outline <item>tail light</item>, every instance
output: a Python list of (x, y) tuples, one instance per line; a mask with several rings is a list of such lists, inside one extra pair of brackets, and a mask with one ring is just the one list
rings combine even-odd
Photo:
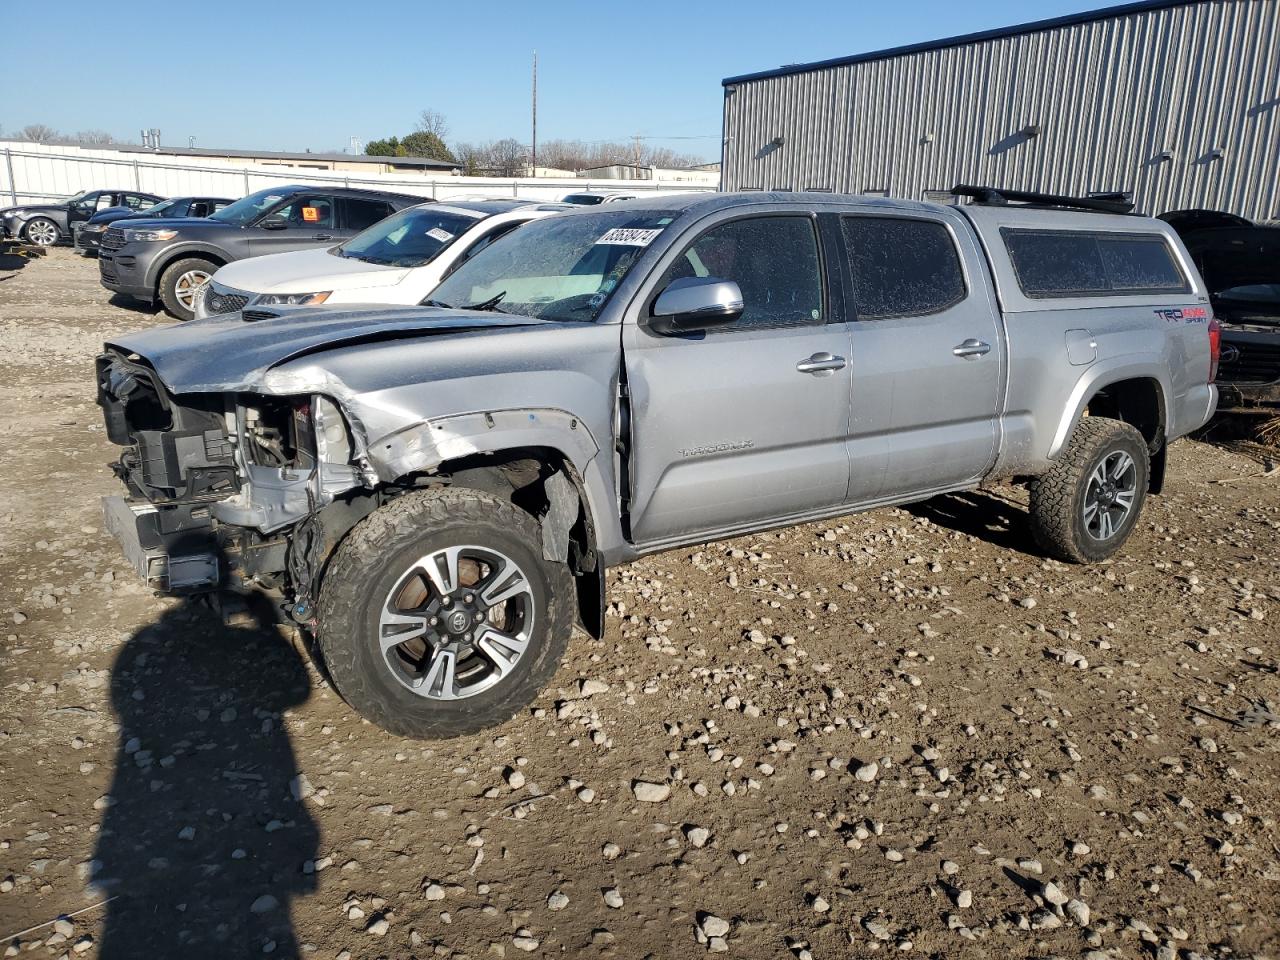
[(1211, 384), (1215, 382), (1218, 371), (1221, 352), (1221, 342), (1222, 330), (1220, 322), (1215, 318), (1209, 321), (1208, 329), (1210, 353), (1210, 366), (1208, 382)]

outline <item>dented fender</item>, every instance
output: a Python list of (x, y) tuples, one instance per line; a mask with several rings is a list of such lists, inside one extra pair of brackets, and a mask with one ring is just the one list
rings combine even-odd
[(411, 473), (429, 470), (448, 460), (520, 447), (546, 447), (558, 450), (581, 472), (600, 450), (598, 443), (579, 418), (562, 410), (533, 408), (529, 409), (487, 411), (434, 418), (405, 428), (369, 443), (366, 451), (370, 463), (382, 482), (390, 482)]

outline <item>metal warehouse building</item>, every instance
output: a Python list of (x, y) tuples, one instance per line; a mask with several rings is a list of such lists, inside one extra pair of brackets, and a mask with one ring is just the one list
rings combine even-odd
[(1191, 208), (1223, 209), (1256, 220), (1280, 218), (1280, 0), (1146, 0), (1107, 9), (938, 41), (734, 77), (724, 81), (723, 189), (814, 190), (941, 200), (959, 182), (1056, 193), (1131, 192), (1141, 213)]

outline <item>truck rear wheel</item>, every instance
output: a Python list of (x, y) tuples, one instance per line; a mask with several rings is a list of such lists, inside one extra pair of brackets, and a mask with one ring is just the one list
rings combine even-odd
[(1114, 555), (1129, 537), (1143, 508), (1147, 492), (1150, 470), (1148, 446), (1140, 433), (1131, 425), (1110, 418), (1087, 417), (1078, 424), (1064, 453), (1049, 472), (1031, 483), (1030, 511), (1033, 531), (1040, 546), (1060, 560), (1079, 563), (1097, 562)]
[(377, 510), (357, 525), (338, 548), (321, 584), (317, 611), (319, 647), (338, 692), (363, 716), (394, 734), (431, 740), (469, 734), (503, 722), (532, 701), (554, 673), (565, 650), (573, 624), (574, 588), (567, 566), (543, 558), (538, 521), (506, 500), (474, 489), (444, 488), (410, 493)]
[(216, 264), (203, 258), (189, 257), (178, 260), (165, 269), (159, 281), (159, 296), (166, 311), (181, 322), (195, 319), (195, 300), (200, 290), (218, 268)]

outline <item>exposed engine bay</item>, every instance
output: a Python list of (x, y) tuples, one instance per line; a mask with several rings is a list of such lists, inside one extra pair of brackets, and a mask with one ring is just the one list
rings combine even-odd
[(348, 526), (378, 506), (359, 467), (351, 464), (352, 450), (348, 429), (337, 406), (325, 396), (275, 397), (247, 394), (171, 394), (141, 358), (113, 352), (100, 355), (97, 364), (98, 403), (103, 409), (109, 440), (126, 448), (112, 468), (126, 486), (129, 496), (106, 498), (103, 509), (108, 529), (121, 541), (132, 564), (148, 584), (161, 591), (180, 594), (213, 591), (248, 584), (284, 590), (299, 619), (307, 618), (309, 588), (326, 548), (318, 514), (348, 492), (341, 506)]

